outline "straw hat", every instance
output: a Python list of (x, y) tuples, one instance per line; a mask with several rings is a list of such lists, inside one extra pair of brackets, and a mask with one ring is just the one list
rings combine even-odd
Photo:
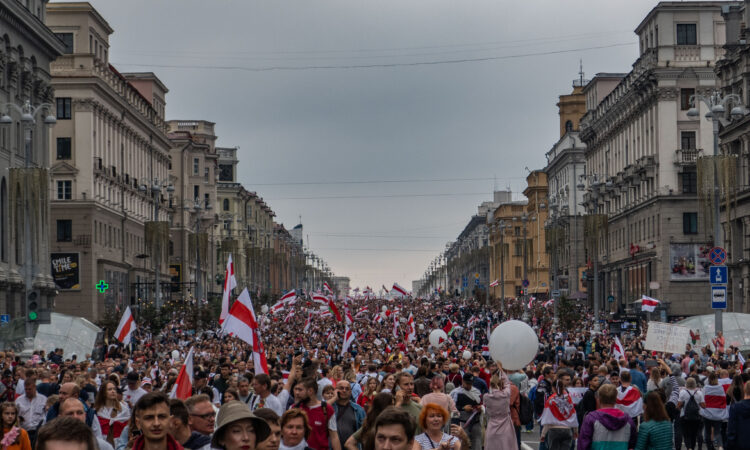
[(234, 422), (245, 419), (251, 419), (252, 421), (256, 436), (256, 443), (264, 441), (270, 434), (270, 427), (264, 420), (254, 415), (247, 404), (236, 400), (233, 400), (222, 405), (219, 410), (216, 422), (216, 429), (212, 436), (211, 446), (214, 448), (221, 448), (218, 439), (223, 435), (223, 431), (226, 426)]

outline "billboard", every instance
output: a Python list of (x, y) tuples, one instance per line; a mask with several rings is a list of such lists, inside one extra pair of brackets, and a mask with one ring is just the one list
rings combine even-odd
[(181, 264), (170, 264), (169, 269), (171, 281), (171, 292), (181, 292)]
[(709, 270), (710, 262), (708, 259), (708, 253), (712, 247), (701, 244), (670, 244), (670, 281), (707, 281), (709, 277)]
[(51, 253), (51, 264), (52, 276), (57, 288), (61, 290), (80, 290), (80, 276), (79, 253)]

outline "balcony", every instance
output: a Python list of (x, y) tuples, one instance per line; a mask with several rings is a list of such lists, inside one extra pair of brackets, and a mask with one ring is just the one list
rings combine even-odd
[(696, 45), (675, 45), (674, 48), (674, 61), (679, 62), (696, 62), (700, 61), (700, 46)]
[(698, 157), (702, 156), (703, 149), (678, 149), (675, 151), (674, 164), (678, 166), (695, 165), (697, 161)]
[(91, 235), (87, 234), (85, 235), (78, 235), (74, 237), (72, 241), (73, 245), (78, 247), (89, 248), (91, 245)]

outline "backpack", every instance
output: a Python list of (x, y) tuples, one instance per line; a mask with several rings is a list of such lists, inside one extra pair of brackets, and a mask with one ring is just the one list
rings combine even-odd
[(684, 417), (685, 420), (693, 421), (697, 421), (701, 420), (700, 411), (699, 405), (695, 399), (694, 395), (688, 392), (690, 397), (685, 406), (685, 410)]
[(525, 395), (521, 394), (519, 397), (519, 406), (518, 410), (520, 423), (524, 425), (531, 423), (533, 419), (533, 405), (530, 399)]

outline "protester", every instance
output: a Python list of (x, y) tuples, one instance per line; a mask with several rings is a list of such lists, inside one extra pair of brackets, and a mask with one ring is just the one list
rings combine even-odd
[(702, 422), (700, 414), (700, 409), (706, 406), (703, 397), (703, 393), (698, 389), (696, 380), (692, 377), (688, 377), (686, 381), (685, 389), (680, 391), (677, 408), (680, 410), (681, 422), (681, 428), (685, 445), (688, 450), (694, 450), (696, 445)]
[(131, 411), (127, 404), (123, 401), (118, 400), (118, 392), (115, 383), (110, 380), (106, 380), (102, 385), (96, 397), (94, 408), (102, 435), (110, 442), (120, 436), (131, 416)]
[(2, 442), (6, 442), (10, 441), (8, 445), (4, 445), (4, 450), (31, 450), (31, 445), (27, 431), (19, 426), (19, 422), (18, 407), (13, 403), (7, 401), (0, 404), (0, 418), (2, 421)]
[(429, 403), (424, 405), (420, 413), (419, 422), (420, 426), (424, 431), (414, 437), (414, 450), (426, 450), (440, 448), (449, 448), (453, 450), (460, 450), (461, 446), (460, 442), (456, 437), (444, 432), (445, 427), (449, 420), (450, 416), (447, 410), (441, 406), (433, 403)]
[(304, 411), (298, 408), (291, 408), (284, 413), (280, 419), (281, 435), (281, 439), (280, 450), (314, 450), (307, 446), (306, 439), (310, 436), (311, 430), (307, 415)]
[(264, 420), (268, 425), (270, 431), (268, 437), (264, 440), (258, 440), (256, 447), (257, 450), (278, 450), (280, 445), (281, 439), (280, 417), (275, 412), (269, 408), (262, 408), (252, 411), (254, 415)]
[[(37, 442), (35, 450), (57, 450), (64, 449), (87, 450), (97, 450), (96, 443), (93, 433), (89, 427), (84, 423), (71, 417), (59, 417), (40, 428), (38, 435)], [(141, 447), (133, 450), (144, 450)]]
[[(84, 404), (77, 398), (69, 397), (63, 401), (59, 408), (59, 413), (60, 417), (71, 417), (84, 423), (86, 423), (86, 412), (84, 408)], [(97, 446), (99, 450), (113, 450), (112, 442), (109, 442), (95, 435), (95, 438), (97, 442)]]
[(727, 435), (726, 450), (742, 450), (747, 449), (750, 442), (750, 414), (750, 383), (745, 383), (743, 391), (744, 395), (743, 400), (735, 403), (730, 406), (727, 430)]
[(445, 377), (441, 373), (432, 377), (429, 385), (431, 391), (420, 398), (420, 404), (424, 406), (429, 403), (433, 403), (439, 405), (451, 413), (458, 412), (453, 398), (445, 393), (445, 388), (444, 383)]
[(631, 417), (616, 407), (617, 397), (617, 388), (611, 384), (604, 384), (596, 391), (599, 402), (599, 408), (586, 416), (580, 430), (577, 446), (578, 450), (589, 450), (601, 448), (622, 448), (631, 449), (635, 447), (637, 440), (637, 433), (635, 425)]
[(190, 429), (189, 424), (189, 415), (188, 410), (183, 401), (178, 399), (171, 399), (169, 402), (170, 418), (167, 426), (169, 432), (186, 450), (210, 450), (211, 437)]
[(407, 450), (412, 449), (414, 443), (415, 431), (415, 426), (411, 415), (406, 411), (402, 409), (392, 408), (388, 408), (380, 414), (375, 422), (374, 429), (374, 446), (375, 450)]
[(188, 410), (189, 418), (188, 424), (192, 430), (207, 436), (212, 436), (215, 426), (216, 412), (211, 402), (210, 397), (206, 394), (197, 394), (185, 400), (185, 405)]
[(354, 402), (351, 397), (351, 386), (349, 382), (345, 380), (339, 380), (335, 386), (336, 396), (332, 405), (335, 413), (337, 425), (337, 431), (340, 443), (344, 443), (361, 427), (366, 415), (365, 410)]
[(644, 421), (638, 429), (638, 437), (636, 446), (636, 450), (672, 450), (673, 446), (673, 433), (671, 421), (668, 415), (660, 394), (656, 390), (647, 394), (643, 410), (643, 417)]
[(500, 368), (499, 372), (491, 377), (489, 393), (485, 395), (483, 399), (485, 406), (488, 419), (485, 435), (485, 448), (489, 448), (496, 445), (500, 448), (512, 450), (518, 449), (518, 439), (520, 435), (512, 420), (511, 413), (511, 388), (517, 389), (510, 381), (508, 377)]
[(393, 396), (389, 393), (378, 393), (371, 403), (361, 427), (345, 441), (344, 449), (349, 450), (370, 449), (374, 448), (374, 422), (382, 411), (389, 407), (393, 406), (394, 402)]
[(42, 424), (45, 416), (45, 407), (47, 398), (43, 395), (36, 392), (36, 379), (33, 374), (34, 372), (30, 371), (26, 378), (24, 386), (24, 395), (17, 398), (15, 402), (18, 408), (19, 419), (21, 427), (27, 431), (32, 447), (35, 445), (37, 431)]
[(270, 428), (264, 420), (255, 416), (244, 403), (237, 401), (231, 401), (221, 406), (219, 411), (216, 423), (216, 428), (211, 441), (212, 447), (224, 450), (255, 450), (257, 442), (261, 442), (268, 438), (270, 434)]

